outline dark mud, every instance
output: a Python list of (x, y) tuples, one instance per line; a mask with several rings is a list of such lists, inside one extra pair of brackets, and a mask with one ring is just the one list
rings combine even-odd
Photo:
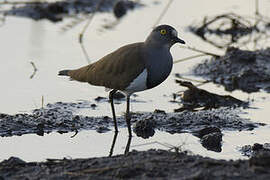
[[(0, 114), (0, 136), (4, 137), (7, 136), (20, 135), (34, 133), (41, 135), (55, 131), (62, 133), (74, 131), (75, 132), (82, 130), (96, 130), (99, 132), (105, 132), (113, 128), (113, 121), (111, 117), (103, 116), (105, 117), (94, 117), (75, 115), (76, 110), (83, 108), (95, 108), (96, 106), (86, 101), (82, 102), (76, 103), (64, 103), (60, 102), (53, 104), (49, 104), (44, 108), (36, 109), (30, 114), (18, 114), (12, 115), (4, 114)], [(152, 113), (134, 113), (132, 116), (132, 123), (137, 131), (140, 123), (141, 131), (151, 129), (155, 130), (156, 129), (172, 133), (195, 132), (207, 127), (212, 126), (219, 128), (222, 130), (251, 130), (263, 124), (253, 123), (246, 119), (241, 118), (238, 114), (240, 110), (228, 108), (221, 108), (217, 109), (193, 112), (185, 111), (178, 113), (166, 113), (163, 111), (156, 111)], [(122, 116), (117, 118), (117, 122), (120, 127), (125, 127), (126, 123), (124, 117)], [(151, 126), (150, 128), (144, 128), (143, 124), (147, 124)], [(144, 123), (141, 121), (148, 121), (151, 123)], [(152, 135), (153, 131), (151, 131)]]
[(270, 153), (270, 143), (258, 144), (260, 143), (256, 143), (252, 145), (246, 145), (242, 147), (241, 147), (240, 151), (244, 156), (253, 157), (260, 153), (266, 152)]
[(226, 53), (223, 57), (209, 59), (200, 64), (196, 65), (193, 70), (194, 74), (198, 76), (202, 76), (206, 78), (206, 79), (215, 83), (223, 85), (227, 91), (240, 90), (249, 93), (256, 92), (260, 90), (264, 90), (270, 93), (270, 48), (265, 49), (261, 50), (252, 51), (242, 50), (232, 47), (228, 48)]
[(172, 152), (161, 150), (150, 150), (141, 152), (133, 151), (125, 155), (120, 155), (112, 157), (108, 157), (84, 159), (63, 159), (59, 160), (55, 159), (48, 160), (45, 162), (31, 162), (27, 163), (17, 158), (13, 157), (3, 161), (0, 164), (0, 179), (48, 179), (81, 179), (79, 180), (88, 179), (207, 179), (211, 180), (216, 179), (242, 180), (251, 179), (270, 179), (270, 153), (260, 153), (248, 160), (227, 161), (223, 160), (217, 160), (209, 158), (205, 158), (197, 155), (189, 155), (185, 152)]
[(141, 6), (140, 4), (133, 1), (128, 1), (106, 0), (75, 0), (77, 1), (71, 0), (64, 0), (62, 1), (52, 2), (48, 2), (44, 1), (36, 2), (7, 3), (13, 5), (11, 8), (1, 13), (5, 14), (3, 15), (8, 15), (15, 16), (31, 18), (31, 19), (36, 20), (46, 19), (55, 22), (62, 21), (66, 17), (70, 17), (79, 14), (87, 14), (95, 12), (114, 12), (115, 17), (119, 18), (125, 15), (127, 11), (135, 8)]

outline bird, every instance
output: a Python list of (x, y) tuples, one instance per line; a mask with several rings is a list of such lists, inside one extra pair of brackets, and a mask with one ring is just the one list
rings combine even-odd
[(126, 45), (112, 52), (95, 62), (77, 69), (69, 70), (62, 70), (57, 74), (60, 76), (68, 76), (73, 80), (89, 83), (90, 85), (103, 86), (108, 89), (110, 89), (109, 96), (109, 101), (111, 105), (112, 115), (114, 123), (115, 132), (118, 132), (117, 124), (113, 99), (114, 94), (119, 91), (125, 94), (126, 98), (126, 109), (125, 118), (130, 138), (132, 136), (130, 120), (131, 122), (130, 107), (130, 96), (134, 93), (150, 89), (157, 86), (167, 79), (172, 69), (173, 64), (173, 60), (170, 49), (175, 43), (185, 44), (185, 41), (179, 38), (176, 29), (169, 25), (164, 24), (154, 27), (144, 42), (139, 42)]

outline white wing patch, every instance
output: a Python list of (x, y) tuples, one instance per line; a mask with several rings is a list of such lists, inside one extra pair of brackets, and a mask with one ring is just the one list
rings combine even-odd
[(127, 94), (131, 94), (135, 92), (142, 91), (146, 89), (147, 89), (146, 82), (147, 84), (147, 76), (148, 74), (146, 69), (144, 69), (144, 71), (135, 78), (130, 84), (123, 92), (125, 92)]

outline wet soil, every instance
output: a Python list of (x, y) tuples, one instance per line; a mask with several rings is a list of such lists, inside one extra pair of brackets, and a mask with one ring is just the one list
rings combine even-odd
[(27, 163), (18, 158), (12, 157), (0, 163), (0, 179), (231, 179), (229, 180), (235, 179), (239, 180), (244, 179), (270, 179), (270, 153), (260, 153), (248, 160), (239, 160), (233, 161), (217, 160), (196, 155), (191, 155), (186, 152), (172, 152), (161, 150), (149, 150), (140, 152), (136, 151), (132, 151), (126, 155), (121, 155), (109, 157), (82, 159), (60, 159), (51, 159), (44, 162), (31, 162)]
[[(49, 104), (44, 108), (33, 110), (33, 113), (27, 114), (18, 114), (12, 115), (4, 114), (0, 114), (0, 136), (4, 137), (7, 136), (20, 135), (34, 133), (41, 135), (55, 131), (62, 133), (74, 131), (75, 132), (82, 130), (95, 130), (100, 133), (108, 131), (114, 127), (113, 120), (109, 117), (106, 116), (102, 117), (94, 117), (78, 115), (75, 115), (76, 110), (83, 108), (94, 108), (97, 106), (87, 101), (77, 103), (66, 103), (60, 102), (53, 104)], [(246, 119), (241, 118), (237, 113), (241, 113), (241, 109), (223, 108), (219, 108), (217, 109), (193, 112), (187, 111), (176, 113), (169, 113), (159, 110), (151, 113), (147, 112), (143, 113), (133, 113), (131, 122), (134, 126), (135, 133), (140, 131), (148, 133), (148, 129), (153, 136), (155, 129), (157, 129), (172, 133), (195, 132), (210, 126), (216, 127), (222, 130), (251, 130), (259, 126), (265, 124), (254, 123)], [(117, 122), (120, 127), (125, 127), (126, 123), (123, 115), (117, 118)], [(150, 126), (146, 129), (144, 125)]]
[(198, 76), (201, 76), (212, 82), (223, 85), (227, 91), (232, 91), (238, 89), (248, 93), (257, 92), (262, 89), (270, 93), (270, 48), (260, 50), (252, 51), (243, 50), (236, 48), (231, 47), (227, 49), (227, 51), (225, 55), (221, 57), (214, 57), (203, 62), (195, 66), (193, 70), (194, 74)]

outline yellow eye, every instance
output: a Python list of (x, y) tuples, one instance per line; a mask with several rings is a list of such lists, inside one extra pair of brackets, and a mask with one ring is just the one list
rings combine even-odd
[(160, 34), (164, 35), (168, 32), (164, 29), (162, 29), (161, 31), (160, 29)]

